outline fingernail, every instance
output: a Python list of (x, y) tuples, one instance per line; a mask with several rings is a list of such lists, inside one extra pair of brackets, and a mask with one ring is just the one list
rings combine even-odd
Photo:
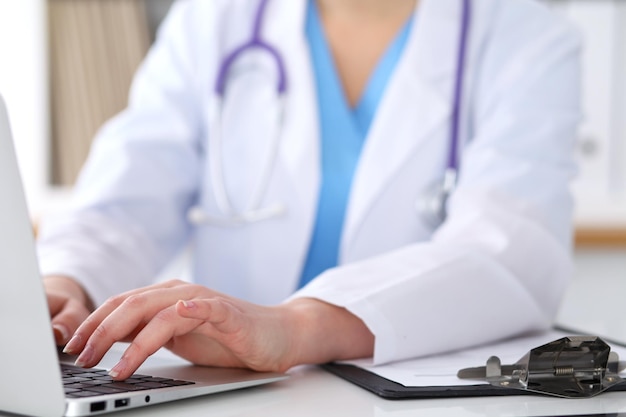
[(60, 324), (54, 324), (53, 326), (53, 330), (56, 343), (60, 345), (64, 343), (69, 337), (69, 330), (64, 326)]
[(62, 352), (70, 354), (75, 353), (77, 346), (81, 343), (81, 339), (80, 335), (74, 335), (64, 348)]
[(126, 370), (127, 366), (127, 362), (125, 358), (121, 358), (119, 362), (109, 371), (109, 375), (113, 378), (117, 378), (120, 374)]
[(83, 367), (89, 363), (90, 363), (94, 355), (94, 350), (93, 348), (90, 344), (86, 345), (86, 346), (83, 351), (77, 359), (75, 363), (75, 365), (79, 367)]
[(192, 309), (196, 307), (196, 304), (192, 301), (181, 300), (182, 303), (184, 307), (188, 309)]

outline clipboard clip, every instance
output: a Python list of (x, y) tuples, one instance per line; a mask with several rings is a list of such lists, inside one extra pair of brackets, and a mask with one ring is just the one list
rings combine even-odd
[(625, 380), (618, 374), (622, 369), (617, 353), (610, 351), (610, 346), (597, 336), (568, 336), (532, 349), (517, 362), (511, 365), (501, 365), (500, 359), (495, 356), (490, 357), (484, 367), (466, 368), (459, 371), (457, 376), (462, 379), (473, 379), (485, 381), (494, 386), (515, 389), (565, 398), (590, 398)]

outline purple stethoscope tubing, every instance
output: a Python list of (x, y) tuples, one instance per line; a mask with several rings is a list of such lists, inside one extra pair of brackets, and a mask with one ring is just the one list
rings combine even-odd
[(418, 199), (415, 205), (417, 211), (421, 214), (423, 219), (432, 227), (436, 227), (446, 219), (447, 213), (446, 207), (447, 202), (457, 183), (460, 161), (459, 155), (460, 141), (461, 115), (463, 96), (467, 49), (471, 19), (471, 5), (470, 0), (462, 0), (462, 15), (459, 36), (456, 68), (454, 84), (451, 121), (450, 128), (448, 157), (443, 179), (441, 183), (437, 183)]
[[(463, 97), (465, 65), (471, 18), (471, 7), (470, 0), (462, 0), (462, 12), (453, 96), (453, 102), (449, 138), (449, 146), (447, 162), (443, 180), (430, 195), (425, 196), (416, 205), (417, 210), (422, 213), (428, 223), (435, 225), (440, 224), (446, 217), (446, 203), (457, 182), (459, 167), (459, 157), (461, 112)], [(278, 153), (279, 137), (278, 133), (272, 144), (269, 157), (262, 174), (260, 184), (255, 193), (248, 208), (240, 212), (234, 208), (227, 191), (221, 159), (221, 128), (216, 130), (215, 139), (210, 139), (216, 149), (209, 152), (212, 159), (211, 178), (214, 188), (218, 205), (224, 216), (207, 215), (201, 212), (190, 212), (190, 219), (195, 223), (211, 222), (226, 225), (240, 225), (267, 219), (284, 214), (286, 210), (282, 204), (274, 204), (264, 208), (260, 207), (263, 195), (268, 186), (272, 168)], [(218, 97), (218, 111), (221, 112), (221, 102), (225, 95), (229, 72), (235, 61), (246, 52), (256, 49), (267, 52), (273, 59), (278, 70), (277, 91), (278, 97), (283, 101), (287, 88), (287, 75), (284, 61), (279, 51), (262, 39), (261, 32), (266, 9), (269, 0), (261, 0), (255, 16), (251, 38), (225, 56), (219, 67), (213, 93)], [(219, 119), (216, 124), (220, 124)]]
[(467, 47), (469, 34), (469, 29), (471, 17), (471, 13), (470, 0), (463, 0), (463, 9), (456, 69), (455, 85), (453, 102), (452, 119), (450, 137), (450, 149), (449, 154), (448, 167), (458, 171), (459, 167), (459, 160), (458, 151), (460, 143), (459, 138), (461, 114), (461, 108), (463, 97), (464, 77), (466, 62)]
[(263, 21), (268, 0), (261, 0), (255, 16), (254, 24), (251, 38), (246, 42), (234, 50), (225, 57), (220, 65), (215, 85), (215, 93), (220, 97), (224, 97), (225, 93), (228, 75), (230, 69), (236, 59), (246, 52), (253, 49), (259, 49), (267, 52), (273, 57), (276, 64), (279, 76), (277, 90), (278, 94), (282, 95), (286, 93), (287, 83), (286, 69), (280, 53), (276, 48), (264, 41), (261, 37), (261, 33)]
[(227, 190), (222, 158), (222, 145), (221, 120), (222, 102), (225, 96), (229, 72), (235, 61), (245, 53), (252, 50), (264, 51), (274, 59), (278, 73), (277, 92), (279, 99), (279, 125), (284, 112), (284, 98), (287, 88), (287, 79), (284, 61), (279, 51), (274, 47), (263, 40), (261, 36), (263, 20), (268, 0), (261, 0), (255, 16), (251, 38), (226, 56), (219, 67), (214, 88), (214, 92), (218, 98), (216, 105), (217, 114), (215, 128), (209, 138), (209, 144), (213, 145), (209, 152), (210, 178), (214, 190), (216, 203), (221, 214), (217, 215), (204, 213), (200, 208), (192, 208), (189, 214), (190, 220), (194, 223), (210, 223), (223, 226), (239, 226), (264, 220), (282, 215), (287, 211), (283, 204), (275, 203), (261, 208), (262, 201), (269, 185), (273, 167), (279, 151), (280, 135), (276, 132), (271, 143), (268, 156), (258, 180), (258, 186), (254, 189), (247, 207), (238, 210), (233, 203)]

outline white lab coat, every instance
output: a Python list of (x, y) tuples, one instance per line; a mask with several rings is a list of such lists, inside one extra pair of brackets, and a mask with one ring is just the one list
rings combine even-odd
[[(319, 143), (314, 78), (303, 28), (307, 0), (271, 0), (263, 22), (262, 37), (281, 51), (287, 67), (288, 87), (280, 150), (264, 203), (282, 202), (288, 209), (283, 217), (241, 227), (192, 226), (186, 216), (193, 205), (212, 213), (217, 212), (207, 168), (206, 139), (215, 122), (213, 86), (220, 58), (249, 37), (258, 0), (194, 0), (176, 3), (160, 32), (159, 39), (134, 80), (129, 108), (102, 129), (78, 184), (73, 212), (44, 228), (39, 250), (42, 272), (67, 274), (78, 278), (98, 303), (114, 293), (150, 283), (169, 259), (189, 242), (194, 251), (193, 278), (208, 287), (263, 304), (278, 303), (289, 297), (312, 297), (343, 306), (359, 316), (376, 336), (374, 360), (378, 363), (469, 346), (550, 325), (571, 274), (571, 232), (572, 200), (567, 187), (575, 171), (572, 152), (579, 115), (579, 39), (572, 29), (542, 6), (528, 0), (473, 0), (473, 14), (465, 78), (462, 133), (461, 173), (457, 189), (448, 202), (448, 219), (434, 230), (414, 209), (424, 190), (441, 179), (446, 163), (461, 10), (461, 0), (422, 0), (401, 60), (390, 80), (362, 151), (349, 199), (340, 248), (340, 266), (326, 272), (294, 295), (314, 225), (320, 178)], [(235, 203), (241, 205), (248, 198), (259, 152), (253, 138), (227, 138), (223, 142), (235, 144), (224, 152), (227, 180)], [(275, 103), (272, 75), (264, 82), (240, 83), (235, 76), (229, 90), (239, 102)], [(240, 64), (243, 72), (255, 67), (275, 72), (272, 62), (253, 53)], [(261, 126), (268, 121), (267, 112), (241, 114), (242, 126)]]

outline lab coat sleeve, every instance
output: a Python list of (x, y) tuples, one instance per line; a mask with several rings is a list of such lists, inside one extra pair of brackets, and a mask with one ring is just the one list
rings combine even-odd
[(184, 244), (190, 231), (184, 214), (195, 199), (200, 176), (198, 140), (201, 128), (197, 78), (196, 46), (203, 36), (192, 31), (197, 30), (201, 12), (195, 9), (189, 1), (175, 3), (160, 30), (159, 37), (133, 80), (127, 109), (104, 126), (97, 135), (87, 162), (80, 175), (70, 211), (44, 222), (38, 244), (40, 267), (43, 275), (59, 274), (75, 277), (98, 304), (113, 294), (150, 283), (161, 269)]
[[(311, 297), (344, 307), (362, 319), (375, 336), (374, 363), (380, 363), (460, 349), (551, 326), (572, 271), (571, 246), (571, 227), (573, 204), (569, 191), (569, 183), (574, 175), (573, 148), (579, 118), (580, 41), (572, 28), (535, 4), (513, 0), (518, 7), (510, 6), (508, 0), (500, 4), (481, 52), (470, 89), (472, 136), (462, 155), (461, 175), (456, 191), (448, 202), (448, 217), (428, 242), (419, 242), (376, 257), (329, 270), (293, 296)], [(519, 8), (538, 8), (530, 13), (533, 19), (520, 19)]]

